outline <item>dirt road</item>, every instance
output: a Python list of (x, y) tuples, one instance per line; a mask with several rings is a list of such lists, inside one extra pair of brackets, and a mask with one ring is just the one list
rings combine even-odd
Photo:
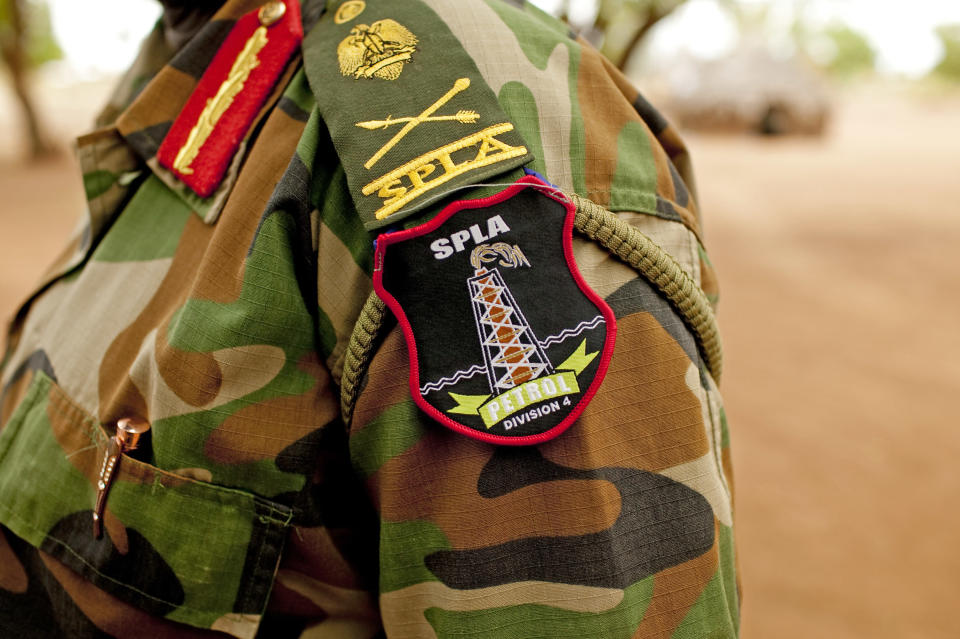
[(930, 638), (960, 637), (960, 625), (953, 608), (960, 599), (960, 514), (954, 508), (960, 494), (960, 437), (955, 404), (960, 396), (960, 257), (960, 181), (958, 177), (960, 110), (956, 100), (913, 105), (884, 94), (861, 96), (839, 108), (831, 137), (823, 141), (691, 139), (708, 221), (708, 245), (721, 277), (721, 324), (727, 355), (723, 388), (732, 425), (737, 492), (737, 521), (745, 592), (744, 638)]
[[(722, 279), (721, 322), (727, 356), (723, 383), (735, 446), (738, 536), (745, 593), (743, 635), (746, 639), (811, 638), (935, 639), (960, 636), (953, 609), (960, 597), (960, 513), (954, 510), (960, 494), (960, 432), (955, 405), (960, 398), (960, 258), (960, 179), (957, 174), (960, 99), (938, 99), (917, 104), (884, 93), (860, 95), (840, 106), (831, 136), (821, 141), (691, 137), (707, 221), (707, 243)], [(29, 168), (0, 165), (0, 313), (6, 317), (65, 237), (81, 204), (80, 182), (68, 159)]]

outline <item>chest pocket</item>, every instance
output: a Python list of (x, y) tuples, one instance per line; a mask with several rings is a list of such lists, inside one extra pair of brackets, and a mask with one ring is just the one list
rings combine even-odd
[(66, 565), (103, 590), (151, 614), (201, 628), (219, 629), (240, 636), (252, 636), (267, 602), (291, 515), (288, 508), (241, 490), (225, 488), (160, 469), (124, 455), (109, 491), (102, 538), (95, 539), (91, 520), (97, 497), (97, 482), (108, 441), (107, 432), (77, 405), (42, 371), (36, 371), (27, 393), (0, 434), (0, 522), (21, 538)]

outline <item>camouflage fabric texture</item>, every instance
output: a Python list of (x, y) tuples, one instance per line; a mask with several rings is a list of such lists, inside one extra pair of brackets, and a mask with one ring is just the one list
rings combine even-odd
[[(717, 384), (678, 305), (605, 243), (581, 233), (574, 236), (575, 259), (586, 281), (616, 313), (617, 340), (606, 378), (580, 418), (562, 436), (538, 446), (507, 448), (475, 441), (441, 427), (415, 407), (408, 388), (409, 362), (402, 336), (390, 314), (370, 311), (375, 231), (363, 222), (369, 196), (352, 177), (357, 162), (327, 124), (336, 103), (313, 69), (344, 65), (330, 53), (331, 42), (389, 41), (393, 57), (348, 59), (358, 101), (387, 83), (402, 88), (439, 23), (470, 60), (472, 84), (489, 90), (527, 152), (524, 165), (602, 214), (630, 225), (659, 247), (714, 302), (717, 282), (706, 255), (687, 154), (675, 131), (608, 62), (559, 23), (526, 4), (476, 0), (302, 3), (305, 41), (249, 130), (217, 192), (201, 199), (156, 162), (156, 150), (235, 21), (261, 3), (229, 0), (198, 33), (175, 52), (156, 29), (95, 132), (77, 141), (89, 211), (73, 240), (12, 320), (0, 381), (0, 626), (5, 636), (136, 637), (734, 637), (739, 624), (728, 429)], [(109, 494), (101, 540), (90, 532), (101, 460), (117, 420), (131, 415), (150, 421), (149, 437), (123, 464)], [(501, 171), (435, 188), (424, 205), (401, 213), (403, 227), (428, 221), (449, 201), (499, 192), (523, 173), (505, 161)], [(361, 315), (368, 338), (347, 412), (341, 406), (341, 382)], [(421, 114), (462, 75), (438, 64), (430, 91), (407, 96)], [(463, 113), (448, 137), (437, 128), (435, 149), (484, 124)], [(415, 36), (387, 38), (384, 16)], [(408, 116), (407, 105), (382, 116)]]

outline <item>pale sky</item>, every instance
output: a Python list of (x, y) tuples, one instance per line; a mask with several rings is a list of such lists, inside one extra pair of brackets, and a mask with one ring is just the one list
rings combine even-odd
[[(960, 22), (960, 0), (764, 0), (742, 0), (746, 4), (771, 5), (771, 19), (775, 29), (787, 27), (796, 8), (802, 4), (812, 23), (823, 25), (839, 20), (864, 33), (878, 53), (878, 68), (883, 72), (922, 75), (938, 62), (942, 49), (932, 30), (939, 24)], [(122, 71), (132, 61), (140, 41), (158, 17), (161, 9), (155, 0), (49, 0), (54, 29), (67, 59), (70, 75), (81, 78)], [(651, 49), (655, 55), (666, 55), (682, 50), (706, 57), (721, 55), (736, 43), (737, 27), (719, 7), (716, 0), (692, 0), (663, 22), (652, 35)], [(595, 9), (595, 0), (571, 0), (571, 19), (586, 21)], [(533, 0), (548, 11), (559, 5), (560, 0)]]
[(161, 14), (160, 3), (154, 0), (47, 0), (50, 7), (53, 28), (71, 71), (82, 79), (92, 76), (120, 72), (128, 68), (137, 53), (140, 43)]

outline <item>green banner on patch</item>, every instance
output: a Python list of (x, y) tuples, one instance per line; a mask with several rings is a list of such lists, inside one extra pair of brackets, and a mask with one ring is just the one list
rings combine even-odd
[(575, 373), (571, 371), (564, 371), (522, 384), (491, 399), (489, 395), (461, 395), (453, 393), (448, 394), (458, 403), (456, 407), (449, 409), (447, 413), (479, 415), (488, 429), (494, 425), (521, 411), (533, 411), (533, 418), (539, 417), (554, 410), (549, 401), (580, 392)]
[(394, 3), (385, 0), (345, 1), (326, 14), (304, 41), (305, 69), (319, 108), (346, 173), (350, 191), (365, 227), (369, 230), (392, 224), (463, 186), (500, 174), (530, 161), (533, 157), (474, 63), (447, 25), (421, 1)]
[[(519, 423), (538, 418), (560, 409), (560, 402), (552, 401), (581, 392), (576, 378), (593, 360), (599, 352), (586, 353), (586, 340), (583, 340), (574, 351), (557, 368), (560, 372), (531, 380), (494, 396), (461, 394), (451, 392), (447, 393), (457, 404), (446, 413), (480, 416), (487, 429), (503, 421), (509, 430)], [(517, 413), (522, 413), (510, 422), (504, 421)], [(565, 406), (571, 405), (569, 399), (564, 399), (561, 403)]]

